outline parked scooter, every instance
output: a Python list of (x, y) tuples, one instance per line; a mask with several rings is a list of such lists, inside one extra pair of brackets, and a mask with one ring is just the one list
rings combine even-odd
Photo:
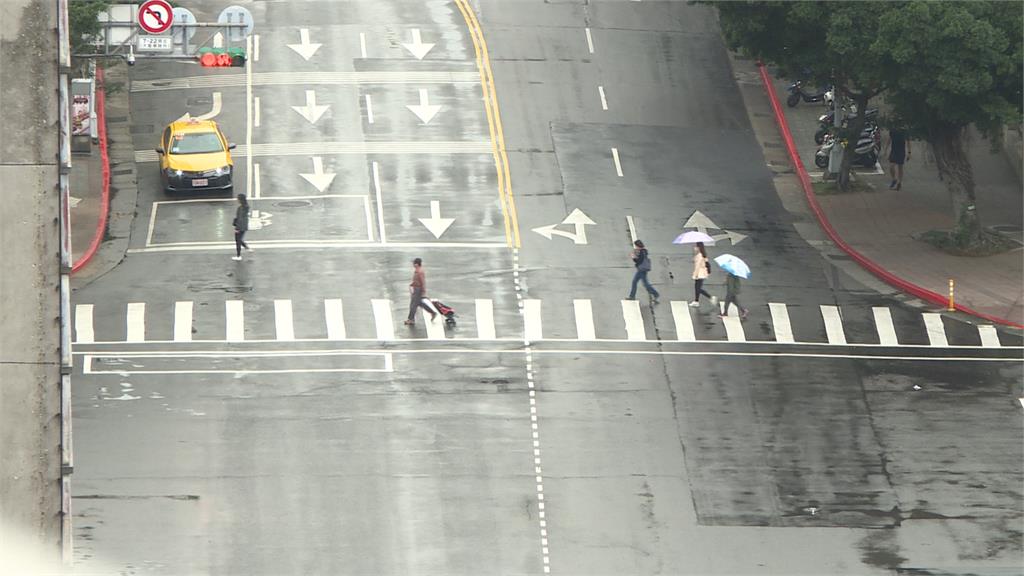
[[(853, 152), (852, 164), (865, 167), (874, 167), (877, 163), (881, 147), (881, 134), (878, 126), (866, 126), (861, 133)], [(827, 168), (829, 164), (830, 153), (836, 142), (835, 135), (827, 134), (815, 154), (815, 165), (820, 168)], [(845, 147), (847, 152), (849, 151), (846, 140), (842, 140), (841, 145)]]
[(823, 102), (827, 105), (832, 106), (834, 92), (832, 87), (821, 87), (816, 93), (809, 93), (803, 90), (803, 80), (798, 80), (791, 84), (788, 89), (789, 95), (787, 98), (787, 106), (794, 107), (802, 100), (805, 102)]
[[(825, 136), (833, 126), (834, 122), (834, 108), (825, 114), (819, 116), (819, 127), (814, 135), (815, 143), (819, 145), (823, 143)], [(865, 111), (865, 127), (872, 126), (875, 124), (879, 111), (877, 108), (870, 108)], [(851, 105), (850, 110), (846, 111), (842, 120), (841, 127), (846, 127), (850, 119), (854, 118), (857, 113), (856, 105)]]

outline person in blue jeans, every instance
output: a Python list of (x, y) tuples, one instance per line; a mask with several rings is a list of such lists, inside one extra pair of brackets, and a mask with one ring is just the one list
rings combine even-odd
[(646, 289), (652, 298), (654, 303), (658, 304), (659, 293), (650, 283), (647, 278), (647, 274), (651, 270), (652, 266), (649, 254), (641, 240), (637, 240), (633, 243), (635, 247), (631, 254), (636, 270), (632, 282), (631, 291), (628, 298), (630, 300), (635, 300), (638, 282), (642, 281)]

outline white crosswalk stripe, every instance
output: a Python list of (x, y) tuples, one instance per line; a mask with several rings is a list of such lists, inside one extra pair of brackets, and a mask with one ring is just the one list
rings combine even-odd
[[(349, 329), (356, 329), (356, 338), (386, 341), (416, 339), (440, 340), (453, 339), (544, 341), (545, 337), (545, 308), (541, 299), (523, 299), (518, 321), (505, 326), (495, 326), (495, 302), (491, 299), (477, 299), (458, 316), (474, 316), (466, 322), (477, 327), (475, 332), (449, 328), (440, 313), (435, 321), (429, 321), (429, 313), (421, 309), (418, 313), (425, 325), (396, 334), (395, 303), (388, 299), (370, 299), (373, 326), (346, 326), (342, 298), (322, 299), (323, 324), (302, 327), (303, 333), (297, 337), (292, 299), (273, 299), (273, 330), (259, 325), (270, 320), (258, 314), (249, 320), (248, 339), (262, 342), (271, 331), (276, 342), (303, 339), (345, 340), (354, 338)], [(548, 339), (574, 338), (581, 341), (621, 340), (636, 342), (656, 340), (664, 336), (680, 342), (720, 341), (722, 327), (729, 342), (748, 342), (745, 329), (755, 325), (740, 318), (735, 310), (718, 325), (695, 322), (692, 312), (697, 312), (697, 321), (703, 317), (697, 310), (691, 311), (686, 301), (669, 301), (675, 335), (668, 330), (649, 335), (645, 322), (645, 308), (636, 300), (620, 300), (620, 310), (596, 309), (592, 300), (579, 298), (572, 301), (573, 318), (566, 327), (566, 317), (554, 306), (546, 311), (558, 320), (547, 319)], [(120, 314), (96, 318), (94, 304), (77, 304), (74, 309), (74, 343), (79, 344), (136, 343), (150, 341), (192, 342), (194, 328), (209, 335), (209, 318), (195, 318), (196, 307), (192, 301), (173, 301), (173, 314), (157, 305), (140, 302), (125, 303)], [(802, 341), (795, 337), (787, 303), (766, 303), (768, 313), (751, 311), (758, 323), (771, 324), (770, 339), (753, 341), (786, 344), (820, 344), (820, 337), (812, 341)], [(870, 336), (859, 334), (855, 320), (852, 332), (847, 332), (842, 311), (835, 305), (821, 305), (820, 312), (828, 343), (848, 346), (848, 335), (855, 335), (853, 345), (875, 345)], [(222, 339), (227, 342), (240, 342), (248, 340), (244, 300), (224, 301)], [(894, 347), (921, 344), (900, 344), (890, 308), (875, 305), (870, 310), (879, 345)], [(925, 332), (930, 347), (951, 347), (946, 318), (936, 313), (923, 313), (915, 333)], [(996, 348), (1005, 346), (995, 326), (977, 326), (981, 347)], [(657, 328), (660, 316), (656, 307), (647, 320)], [(851, 307), (846, 311), (863, 319), (867, 310), (859, 311)], [(965, 342), (953, 342), (960, 346), (978, 346), (978, 338)], [(913, 325), (902, 325), (902, 331), (915, 331)], [(250, 303), (256, 312), (263, 308), (257, 303)], [(607, 330), (598, 338), (597, 327)], [(702, 331), (698, 340), (697, 327)]]
[(193, 301), (179, 301), (175, 303), (174, 314), (174, 323), (173, 340), (179, 342), (186, 342), (192, 340)]
[(830, 344), (847, 344), (846, 338), (839, 309), (837, 306), (821, 305), (820, 308), (825, 325), (827, 337)]
[(621, 303), (623, 317), (628, 340), (646, 340), (644, 325), (639, 302), (635, 300), (622, 300)]
[(769, 306), (777, 342), (786, 342), (791, 343), (795, 341), (792, 331), (787, 305), (783, 303), (769, 303)]
[(577, 334), (578, 340), (596, 340), (591, 301), (588, 299), (577, 299), (573, 301)]
[(670, 301), (671, 309), (676, 330), (676, 339), (679, 341), (692, 342), (696, 340), (695, 334), (690, 315), (690, 309), (688, 303), (684, 301)]
[(895, 331), (890, 309), (887, 307), (873, 307), (872, 309), (879, 340), (881, 345), (892, 346), (898, 345), (898, 340)]

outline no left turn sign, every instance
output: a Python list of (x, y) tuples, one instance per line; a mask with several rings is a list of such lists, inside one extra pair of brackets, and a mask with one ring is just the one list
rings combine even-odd
[(160, 34), (168, 30), (171, 26), (173, 22), (173, 13), (171, 5), (165, 0), (148, 0), (140, 5), (138, 12), (138, 24), (142, 29), (151, 34)]

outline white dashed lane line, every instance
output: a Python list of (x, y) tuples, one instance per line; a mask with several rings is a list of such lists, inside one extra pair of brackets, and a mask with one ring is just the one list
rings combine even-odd
[(586, 37), (589, 53), (594, 54), (595, 52), (591, 30), (588, 26), (585, 30)]

